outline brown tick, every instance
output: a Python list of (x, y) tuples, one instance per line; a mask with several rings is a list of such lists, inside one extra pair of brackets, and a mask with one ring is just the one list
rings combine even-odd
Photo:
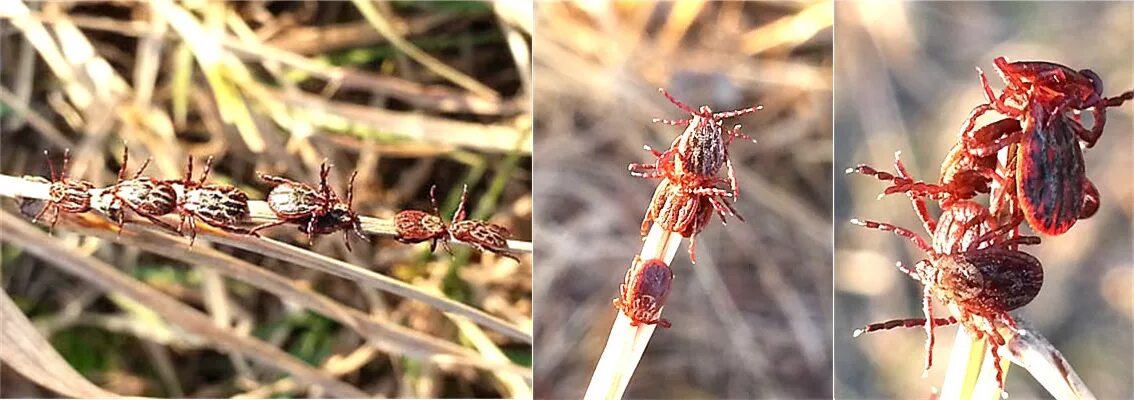
[(130, 180), (125, 178), (128, 161), (128, 151), (124, 149), (123, 160), (119, 170), (118, 179), (115, 185), (104, 192), (111, 196), (111, 200), (105, 203), (105, 208), (100, 210), (118, 223), (120, 234), (126, 222), (122, 206), (145, 218), (157, 225), (172, 231), (178, 231), (175, 227), (158, 217), (175, 212), (177, 207), (177, 192), (169, 181), (155, 179), (150, 177), (143, 177), (142, 174), (148, 166), (151, 160), (147, 159)]
[(189, 156), (186, 177), (181, 180), (173, 180), (168, 182), (180, 188), (181, 194), (178, 198), (176, 210), (180, 216), (180, 220), (177, 230), (181, 234), (187, 220), (189, 225), (190, 235), (189, 247), (193, 246), (196, 234), (196, 220), (199, 219), (209, 225), (228, 232), (258, 236), (254, 231), (236, 226), (250, 215), (248, 205), (248, 196), (233, 186), (217, 184), (205, 184), (209, 175), (213, 158), (211, 156), (207, 159), (203, 174), (199, 181), (192, 181), (193, 157)]
[(671, 287), (674, 276), (671, 269), (660, 259), (641, 260), (640, 256), (635, 256), (633, 263), (627, 272), (623, 282), (619, 288), (619, 296), (613, 300), (614, 306), (629, 318), (632, 326), (656, 324), (664, 328), (672, 327), (670, 322), (660, 317)]
[(430, 241), (430, 252), (434, 251), (439, 243), (444, 247), (446, 251), (452, 253), (448, 243), (450, 236), (449, 230), (441, 216), (435, 196), (436, 184), (430, 187), (430, 198), (433, 209), (432, 214), (419, 210), (401, 210), (394, 217), (396, 232), (395, 241), (408, 244)]
[[(715, 113), (706, 105), (696, 109), (676, 99), (664, 89), (659, 88), (659, 92), (680, 109), (692, 115), (690, 119), (672, 120), (654, 119), (655, 122), (676, 126), (686, 126), (685, 131), (674, 140), (666, 151), (657, 154), (657, 161), (652, 164), (631, 164), (628, 168), (639, 176), (650, 178), (660, 178), (666, 175), (689, 177), (693, 182), (680, 182), (685, 186), (716, 178), (722, 168), (726, 168), (729, 185), (733, 199), (738, 197), (739, 193), (733, 168), (728, 152), (728, 147), (735, 138), (753, 140), (740, 132), (740, 124), (725, 130), (722, 120), (741, 116), (760, 110), (762, 106), (753, 107), (737, 110)], [(661, 165), (668, 162), (669, 166)]]
[(32, 218), (32, 223), (37, 223), (42, 216), (49, 210), (53, 210), (53, 215), (50, 226), (49, 233), (53, 231), (61, 213), (83, 213), (91, 210), (91, 191), (95, 187), (89, 182), (68, 177), (67, 172), (69, 165), (69, 149), (65, 149), (61, 169), (57, 171), (50, 157), (49, 152), (45, 150), (44, 154), (47, 159), (51, 175), (49, 191), (49, 198), (46, 205)]
[(307, 234), (310, 245), (314, 235), (343, 231), (344, 241), (349, 252), (351, 248), (348, 231), (352, 231), (365, 241), (369, 239), (362, 233), (360, 219), (352, 207), (354, 181), (357, 175), (357, 170), (352, 174), (346, 189), (347, 195), (346, 202), (340, 201), (339, 197), (327, 183), (330, 168), (324, 160), (320, 172), (320, 184), (318, 190), (306, 184), (281, 177), (264, 174), (259, 175), (261, 179), (276, 184), (267, 197), (269, 207), (279, 220), (254, 227), (251, 232), (287, 223), (297, 224), (300, 231)]
[(509, 251), (507, 240), (511, 235), (510, 231), (505, 227), (480, 220), (466, 220), (465, 204), (467, 199), (467, 186), (463, 189), (460, 202), (448, 230), (450, 235), (456, 240), (467, 244), (482, 252), (490, 252), (519, 262), (518, 256)]
[[(715, 185), (724, 181), (718, 177), (696, 177), (688, 174), (678, 175), (672, 167), (673, 159), (662, 158), (662, 154), (648, 147), (645, 148), (658, 158), (656, 171), (662, 175), (662, 180), (657, 187), (645, 214), (641, 227), (641, 234), (646, 235), (652, 223), (657, 223), (665, 230), (677, 233), (690, 239), (689, 251), (691, 262), (695, 263), (696, 236), (707, 226), (713, 211), (717, 213), (723, 223), (727, 224), (727, 216), (733, 216), (743, 222), (743, 218), (728, 201), (733, 194), (725, 189), (719, 188)], [(650, 177), (632, 172), (635, 176)]]
[[(1016, 330), (1016, 322), (1008, 312), (1026, 305), (1038, 294), (1043, 282), (1042, 266), (1036, 258), (1026, 253), (1014, 250), (1017, 245), (1037, 245), (1041, 239), (1033, 236), (1021, 236), (1005, 239), (1007, 233), (1024, 221), (1019, 216), (1008, 224), (991, 229), (992, 218), (985, 206), (966, 200), (953, 202), (945, 205), (940, 218), (936, 220), (929, 217), (923, 198), (911, 195), (917, 213), (933, 240), (929, 242), (910, 230), (882, 222), (855, 220), (850, 222), (868, 228), (892, 232), (912, 242), (929, 257), (918, 261), (912, 270), (898, 263), (898, 269), (923, 285), (923, 308), (926, 318), (895, 320), (872, 324), (855, 331), (855, 336), (868, 332), (901, 327), (924, 326), (927, 334), (926, 349), (926, 371), (931, 367), (935, 327), (960, 322), (973, 337), (988, 339), (1002, 389), (1003, 373), (1000, 368), (998, 348), (1006, 344), (997, 327), (1003, 325)], [(934, 318), (931, 302), (934, 297), (947, 306), (954, 315), (950, 318)], [(899, 176), (908, 176), (899, 159), (897, 163)]]

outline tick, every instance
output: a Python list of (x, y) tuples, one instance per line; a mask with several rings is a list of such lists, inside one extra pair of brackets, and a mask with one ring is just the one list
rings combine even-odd
[(465, 206), (467, 198), (467, 185), (462, 191), (460, 202), (448, 230), (453, 239), (467, 244), (482, 252), (491, 252), (518, 262), (518, 257), (510, 250), (506, 239), (512, 235), (506, 227), (480, 220), (467, 220)]
[(128, 162), (128, 150), (124, 149), (122, 163), (119, 170), (117, 182), (108, 190), (103, 192), (110, 195), (111, 199), (102, 210), (111, 219), (118, 223), (120, 234), (126, 222), (122, 206), (157, 225), (172, 231), (177, 231), (176, 227), (158, 218), (175, 212), (177, 208), (177, 193), (172, 184), (168, 181), (142, 176), (152, 159), (147, 159), (131, 178), (126, 179), (126, 173)]
[(196, 230), (196, 220), (200, 220), (211, 226), (228, 232), (258, 236), (254, 231), (236, 226), (249, 217), (248, 197), (245, 193), (230, 185), (216, 184), (206, 184), (213, 159), (210, 155), (207, 160), (203, 175), (198, 181), (192, 181), (193, 157), (189, 155), (186, 175), (184, 179), (168, 181), (181, 191), (176, 206), (176, 212), (181, 216), (177, 229), (178, 233), (182, 233), (186, 222), (188, 222), (190, 237), (189, 247), (195, 242)]
[(638, 326), (656, 324), (664, 328), (669, 328), (672, 324), (667, 320), (660, 317), (670, 291), (674, 275), (671, 269), (660, 259), (642, 260), (639, 256), (635, 256), (633, 263), (627, 271), (624, 281), (619, 288), (619, 296), (613, 300), (613, 305), (631, 320), (631, 326)]
[(452, 253), (448, 243), (450, 236), (449, 228), (442, 218), (435, 195), (436, 184), (430, 187), (430, 199), (433, 210), (432, 214), (419, 210), (401, 210), (394, 217), (396, 232), (395, 241), (408, 244), (430, 241), (430, 252), (434, 251), (439, 243), (444, 247), (447, 252)]
[(65, 149), (62, 162), (61, 170), (56, 170), (55, 165), (51, 159), (48, 151), (44, 150), (44, 155), (47, 160), (51, 176), (49, 190), (49, 198), (46, 205), (32, 218), (32, 222), (36, 224), (47, 211), (52, 210), (53, 214), (49, 230), (52, 234), (61, 213), (83, 213), (91, 210), (91, 192), (94, 188), (92, 183), (82, 180), (68, 177), (67, 171), (69, 167), (69, 149)]
[[(932, 239), (928, 241), (910, 230), (887, 223), (854, 219), (852, 223), (868, 228), (892, 232), (911, 241), (928, 256), (910, 269), (899, 264), (898, 269), (923, 285), (923, 310), (925, 318), (896, 320), (873, 324), (855, 331), (855, 336), (868, 332), (901, 327), (924, 326), (927, 334), (925, 370), (931, 367), (935, 327), (960, 322), (975, 338), (988, 338), (996, 364), (999, 382), (1003, 385), (1003, 374), (1000, 370), (998, 348), (1006, 343), (998, 329), (1000, 325), (1016, 330), (1016, 323), (1008, 312), (1028, 304), (1038, 293), (1043, 281), (1042, 265), (1034, 256), (1016, 250), (1016, 246), (1039, 244), (1040, 238), (1032, 236), (1009, 237), (1008, 233), (1024, 221), (1020, 215), (1008, 224), (993, 228), (994, 219), (986, 207), (968, 200), (955, 201), (943, 206), (942, 215), (937, 219), (930, 218), (924, 196), (910, 195), (915, 211)], [(954, 316), (946, 319), (934, 318), (931, 304), (934, 297), (954, 311)], [(903, 165), (897, 160), (898, 177), (909, 177)]]
[(301, 232), (306, 233), (311, 245), (314, 235), (342, 231), (346, 247), (350, 252), (349, 232), (353, 232), (363, 240), (369, 240), (362, 232), (360, 219), (353, 209), (353, 185), (358, 171), (353, 172), (346, 189), (347, 199), (344, 203), (327, 183), (330, 167), (325, 160), (320, 168), (320, 183), (318, 189), (306, 184), (282, 177), (263, 174), (258, 175), (261, 179), (277, 185), (269, 192), (266, 201), (270, 208), (279, 220), (252, 228), (253, 232), (270, 227), (288, 223), (297, 224)]
[[(759, 106), (724, 112), (714, 113), (709, 106), (704, 105), (696, 109), (678, 100), (663, 88), (658, 88), (659, 92), (677, 107), (691, 115), (689, 119), (670, 120), (654, 119), (653, 122), (676, 126), (686, 126), (685, 131), (675, 138), (667, 150), (658, 155), (654, 164), (630, 164), (629, 170), (659, 178), (669, 170), (679, 176), (688, 176), (698, 182), (717, 177), (722, 168), (726, 169), (729, 188), (733, 198), (739, 197), (739, 190), (728, 149), (734, 139), (754, 140), (740, 132), (740, 124), (730, 129), (723, 128), (723, 120), (737, 117), (752, 113), (763, 108)], [(667, 162), (671, 166), (662, 166)]]

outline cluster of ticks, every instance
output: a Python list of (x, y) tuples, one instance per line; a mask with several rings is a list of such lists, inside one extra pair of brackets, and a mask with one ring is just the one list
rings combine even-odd
[[(658, 90), (675, 106), (691, 115), (689, 119), (667, 120), (654, 118), (653, 122), (686, 128), (662, 153), (646, 145), (643, 148), (655, 157), (654, 163), (630, 163), (628, 168), (632, 176), (660, 180), (643, 219), (640, 233), (645, 237), (653, 223), (659, 225), (662, 229), (690, 239), (689, 254), (691, 262), (695, 263), (696, 236), (707, 226), (714, 211), (725, 224), (729, 215), (744, 221), (731, 204), (740, 195), (728, 149), (734, 139), (754, 140), (740, 132), (741, 125), (724, 128), (723, 120), (737, 117), (760, 110), (762, 106), (715, 113), (707, 105), (696, 109), (678, 100), (663, 89)], [(643, 260), (636, 255), (619, 289), (619, 295), (612, 303), (631, 320), (631, 326), (655, 324), (667, 328), (672, 325), (660, 316), (671, 287), (674, 275), (664, 260), (658, 259)], [(726, 178), (719, 177), (722, 170), (726, 170)]]
[[(1043, 282), (1043, 268), (1038, 258), (1017, 249), (1022, 245), (1040, 245), (1041, 237), (1020, 235), (1019, 228), (1026, 221), (1036, 233), (1055, 236), (1065, 233), (1079, 220), (1091, 217), (1099, 209), (1100, 193), (1087, 177), (1082, 151), (1094, 146), (1103, 132), (1107, 110), (1134, 98), (1134, 89), (1110, 98), (1104, 97), (1102, 79), (1090, 70), (1076, 70), (1051, 62), (1027, 61), (1009, 62), (999, 56), (993, 62), (1006, 87), (997, 95), (978, 68), (979, 78), (987, 101), (976, 106), (962, 126), (959, 138), (941, 165), (939, 182), (929, 183), (912, 178), (897, 154), (893, 174), (863, 164), (846, 170), (890, 182), (883, 194), (907, 194), (928, 236), (928, 240), (913, 231), (887, 223), (854, 219), (850, 222), (867, 228), (891, 232), (909, 240), (927, 255), (911, 268), (898, 263), (898, 269), (922, 285), (924, 318), (900, 319), (871, 324), (853, 332), (856, 337), (863, 333), (902, 327), (924, 327), (927, 334), (925, 372), (931, 367), (935, 327), (959, 323), (972, 337), (988, 342), (1001, 391), (1005, 388), (999, 348), (1007, 344), (1003, 330), (1016, 334), (1018, 324), (1009, 312), (1028, 304), (1038, 295)], [(992, 110), (1004, 117), (977, 129), (976, 120)], [(934, 318), (932, 299), (944, 303), (951, 315), (944, 318)], [(936, 202), (942, 212), (936, 220), (929, 213), (928, 201)], [(1088, 129), (1082, 124), (1081, 115), (1090, 110), (1094, 124)], [(973, 200), (980, 194), (989, 194), (989, 207)]]
[[(206, 183), (212, 166), (212, 156), (207, 159), (203, 175), (197, 180), (192, 180), (193, 158), (189, 156), (186, 176), (182, 179), (158, 179), (142, 175), (150, 162), (149, 158), (132, 176), (127, 177), (128, 150), (124, 152), (116, 183), (108, 188), (97, 188), (91, 182), (68, 177), (69, 150), (65, 150), (61, 168), (57, 170), (48, 152), (44, 151), (50, 170), (50, 180), (34, 176), (24, 177), (29, 180), (49, 184), (49, 198), (37, 212), (32, 208), (42, 202), (26, 199), (21, 202), (21, 209), (37, 223), (49, 210), (53, 212), (50, 227), (52, 232), (60, 215), (66, 213), (74, 214), (98, 211), (116, 223), (120, 235), (127, 222), (127, 211), (179, 235), (189, 234), (189, 247), (195, 242), (198, 221), (227, 232), (258, 237), (260, 230), (284, 224), (294, 224), (312, 243), (314, 236), (342, 231), (346, 247), (350, 250), (349, 234), (353, 233), (363, 240), (370, 240), (363, 233), (359, 216), (353, 209), (353, 187), (357, 171), (352, 174), (346, 189), (346, 200), (342, 200), (326, 182), (331, 168), (325, 161), (321, 166), (318, 188), (280, 176), (259, 174), (260, 179), (275, 185), (266, 197), (266, 203), (275, 215), (277, 220), (249, 228), (239, 226), (250, 217), (249, 196), (232, 185)], [(483, 251), (492, 252), (519, 261), (509, 250), (507, 238), (511, 235), (506, 228), (485, 221), (465, 219), (464, 205), (467, 197), (467, 187), (451, 223), (447, 224), (440, 217), (433, 194), (434, 186), (430, 193), (434, 208), (434, 215), (418, 210), (402, 210), (395, 215), (396, 240), (402, 243), (432, 242), (431, 252), (439, 242), (449, 251), (448, 240), (455, 239)], [(180, 219), (176, 226), (162, 219), (165, 215), (178, 215)]]

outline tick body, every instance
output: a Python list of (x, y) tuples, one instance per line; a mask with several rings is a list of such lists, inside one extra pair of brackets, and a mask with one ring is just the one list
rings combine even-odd
[(254, 231), (240, 227), (237, 225), (247, 219), (250, 213), (248, 206), (248, 196), (233, 186), (217, 184), (205, 184), (211, 169), (212, 159), (211, 155), (207, 160), (204, 172), (199, 181), (192, 181), (193, 159), (190, 155), (185, 179), (168, 182), (181, 190), (175, 209), (180, 216), (177, 232), (182, 233), (187, 221), (189, 228), (190, 238), (189, 247), (195, 242), (196, 230), (196, 223), (198, 219), (209, 225), (225, 231), (256, 236)]
[(507, 239), (511, 234), (509, 230), (502, 226), (479, 220), (462, 220), (452, 224), (449, 229), (450, 233), (454, 239), (470, 245), (482, 252), (491, 252), (520, 262), (517, 256), (509, 251)]
[(120, 234), (126, 222), (123, 207), (163, 228), (176, 231), (175, 227), (159, 218), (165, 215), (174, 213), (177, 208), (177, 192), (169, 181), (160, 180), (149, 177), (141, 176), (150, 163), (148, 158), (134, 175), (129, 180), (125, 177), (128, 161), (128, 151), (124, 149), (122, 164), (119, 169), (118, 180), (113, 187), (104, 192), (112, 197), (109, 202), (102, 202), (107, 206), (101, 210), (113, 220), (118, 222)]
[(666, 151), (660, 153), (654, 152), (658, 159), (652, 164), (630, 164), (629, 169), (637, 176), (651, 178), (660, 178), (667, 175), (688, 176), (691, 180), (680, 182), (687, 187), (717, 177), (722, 169), (726, 169), (729, 188), (734, 199), (740, 195), (727, 147), (737, 138), (753, 140), (740, 132), (740, 126), (736, 125), (731, 129), (724, 128), (722, 120), (741, 116), (760, 110), (762, 106), (724, 112), (714, 113), (707, 105), (696, 109), (676, 99), (664, 89), (659, 88), (659, 92), (677, 107), (691, 115), (690, 119), (672, 120), (655, 119), (654, 122), (686, 127), (685, 131), (674, 140)]
[(674, 276), (671, 269), (660, 259), (641, 260), (639, 256), (635, 256), (634, 262), (628, 270), (623, 282), (619, 288), (619, 296), (613, 300), (614, 306), (629, 318), (632, 326), (656, 324), (664, 328), (672, 327), (670, 322), (660, 317), (671, 287)]
[(352, 209), (353, 195), (353, 184), (358, 172), (353, 172), (347, 187), (347, 201), (344, 203), (327, 183), (330, 167), (324, 160), (320, 172), (320, 184), (318, 188), (282, 177), (260, 174), (260, 179), (277, 184), (269, 193), (266, 200), (270, 208), (279, 220), (254, 227), (253, 232), (270, 227), (288, 223), (297, 224), (300, 231), (308, 235), (309, 243), (313, 243), (313, 236), (342, 231), (347, 249), (351, 250), (348, 231), (352, 231), (363, 240), (369, 239), (362, 233), (360, 219)]
[(53, 211), (49, 232), (53, 231), (61, 213), (83, 213), (91, 210), (91, 191), (95, 187), (89, 182), (68, 177), (67, 172), (69, 165), (69, 149), (65, 149), (63, 157), (62, 168), (57, 171), (48, 151), (43, 151), (49, 166), (51, 176), (49, 190), (49, 198), (46, 205), (32, 218), (32, 223), (37, 223), (42, 216), (49, 210)]
[(401, 243), (410, 244), (430, 241), (430, 252), (435, 250), (438, 244), (442, 245), (446, 251), (451, 252), (448, 242), (450, 238), (449, 229), (441, 216), (435, 195), (436, 184), (430, 187), (430, 198), (433, 210), (432, 214), (419, 210), (403, 210), (398, 212), (394, 218), (396, 233), (395, 240)]
[(512, 234), (506, 227), (480, 220), (466, 220), (467, 185), (462, 190), (460, 202), (448, 229), (452, 238), (465, 243), (482, 252), (490, 252), (519, 262), (518, 257), (509, 250), (507, 239)]

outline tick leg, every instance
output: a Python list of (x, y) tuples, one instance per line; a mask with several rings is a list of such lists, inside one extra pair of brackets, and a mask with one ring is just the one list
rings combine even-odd
[(262, 173), (258, 175), (260, 179), (271, 183), (280, 184), (284, 184), (303, 185), (302, 183), (283, 177), (268, 175)]
[(190, 234), (189, 248), (192, 248), (195, 242), (195, 238), (197, 233), (195, 216), (189, 215), (187, 218)]
[(44, 201), (44, 204), (40, 211), (31, 219), (32, 223), (38, 223), (40, 218), (50, 209), (54, 208), (54, 204), (49, 201)]
[(60, 216), (61, 212), (58, 207), (54, 207), (55, 211), (54, 211), (51, 223), (49, 229), (49, 234), (53, 234), (54, 229), (57, 223)]
[(717, 120), (737, 117), (757, 111), (763, 109), (763, 106), (755, 106), (742, 109), (712, 114), (712, 118)]
[(650, 120), (655, 123), (660, 123), (673, 126), (686, 126), (690, 123), (690, 119), (676, 120), (670, 120), (654, 118), (654, 119)]
[(923, 312), (926, 316), (925, 330), (927, 335), (927, 339), (925, 344), (926, 358), (925, 365), (923, 373), (923, 377), (928, 375), (928, 372), (932, 365), (933, 357), (933, 349), (935, 341), (935, 320), (933, 316), (932, 301), (932, 293), (931, 286), (925, 285), (923, 288)]
[(915, 233), (905, 228), (900, 227), (887, 223), (867, 220), (851, 219), (851, 223), (865, 227), (869, 229), (876, 229), (884, 231), (889, 231), (908, 239), (928, 254), (934, 254), (933, 248), (921, 237)]
[[(933, 218), (929, 212), (924, 196), (910, 196), (909, 197), (916, 214), (922, 222), (924, 229), (928, 232), (936, 232), (937, 220)], [(900, 178), (913, 179), (900, 158), (900, 152), (895, 152), (895, 170)]]
[(725, 154), (725, 164), (727, 171), (727, 176), (730, 188), (732, 189), (732, 196), (734, 199), (739, 198), (739, 189), (733, 166), (731, 160), (728, 156), (728, 151), (726, 147)]
[(312, 214), (308, 222), (307, 227), (307, 234), (309, 241), (309, 246), (313, 246), (314, 226), (318, 216), (317, 214)]
[(730, 145), (733, 139), (743, 139), (747, 141), (756, 142), (756, 140), (749, 136), (741, 132), (742, 124), (735, 124), (733, 128), (726, 131), (729, 136), (727, 140), (726, 145)]
[(690, 114), (696, 115), (700, 114), (690, 106), (682, 102), (671, 95), (667, 90), (663, 88), (659, 88), (658, 90), (663, 96), (680, 109)]
[[(1003, 100), (1003, 94), (1007, 93), (1008, 89), (1007, 87), (1000, 97), (996, 96), (993, 91), (984, 72), (978, 67), (977, 69), (979, 78), (987, 99), (988, 100), (988, 104), (999, 112), (1006, 115), (1017, 115), (1019, 114), (1018, 110), (1014, 110), (1006, 105)], [(1006, 77), (1002, 69), (1001, 70), (998, 65), (998, 71), (1002, 77)]]
[[(922, 327), (927, 325), (927, 320), (924, 318), (910, 318), (906, 319), (897, 319), (881, 322), (869, 324), (862, 328), (855, 329), (852, 334), (855, 338), (865, 333), (870, 333), (883, 330), (888, 330), (898, 328), (909, 328)], [(934, 326), (944, 326), (956, 323), (957, 321), (953, 316), (946, 318), (936, 318), (932, 321)]]
[(1001, 242), (1002, 245), (1007, 247), (1012, 248), (1012, 246), (1029, 245), (1037, 245), (1041, 243), (1040, 237), (1036, 236), (1021, 236), (1013, 238)]
[(669, 328), (672, 326), (670, 322), (668, 320), (664, 319), (658, 319), (656, 320), (648, 323), (653, 323), (663, 328)]
[(252, 232), (257, 232), (263, 229), (280, 225), (290, 222), (286, 220), (279, 220), (262, 224), (251, 229)]
[(348, 252), (352, 252), (351, 246), (350, 244), (349, 235), (347, 231), (343, 230), (344, 243)]

